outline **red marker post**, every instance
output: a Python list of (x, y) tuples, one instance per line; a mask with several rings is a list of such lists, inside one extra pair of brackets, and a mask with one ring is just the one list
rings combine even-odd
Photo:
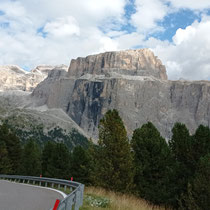
[(61, 201), (57, 199), (54, 206), (53, 210), (57, 210), (58, 206), (60, 202)]

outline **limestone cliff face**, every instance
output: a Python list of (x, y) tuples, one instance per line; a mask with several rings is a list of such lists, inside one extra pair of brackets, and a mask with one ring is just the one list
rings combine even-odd
[(55, 76), (51, 75), (45, 80), (33, 91), (32, 96), (38, 102), (38, 106), (46, 104), (50, 108), (61, 108), (83, 129), (92, 137), (97, 138), (98, 131), (97, 128), (100, 120), (107, 110), (116, 108), (119, 111), (127, 129), (129, 135), (131, 135), (133, 130), (150, 121), (154, 123), (160, 131), (162, 135), (168, 138), (171, 134), (171, 129), (176, 121), (178, 121), (186, 124), (192, 133), (199, 124), (210, 125), (210, 82), (206, 81), (168, 81), (165, 68), (157, 57), (149, 50), (129, 50), (118, 52), (110, 52), (72, 60), (68, 73)]
[(154, 56), (153, 52), (147, 49), (142, 49), (140, 50), (130, 50), (115, 52), (109, 52), (103, 53), (96, 55), (91, 55), (85, 58), (77, 58), (76, 60), (72, 60), (69, 69), (69, 76), (74, 76), (78, 78), (79, 77), (88, 73), (89, 74), (106, 75), (115, 72), (121, 74), (136, 76), (153, 76), (160, 79), (167, 80), (166, 70), (159, 59), (155, 56)]
[(77, 80), (70, 100), (68, 113), (75, 122), (88, 132), (97, 137), (97, 128), (99, 121), (108, 109), (118, 109), (127, 128), (128, 133), (131, 134), (134, 129), (149, 121), (153, 122), (165, 137), (170, 137), (171, 128), (173, 127), (174, 123), (178, 121), (186, 124), (192, 133), (200, 124), (210, 125), (210, 82), (199, 82), (195, 83), (191, 82), (178, 82), (155, 80), (149, 80), (123, 79), (111, 78), (97, 81), (81, 80)]
[(42, 81), (46, 78), (49, 72), (53, 69), (59, 69), (68, 71), (67, 70), (67, 66), (62, 65), (60, 66), (52, 66), (46, 65), (38, 66), (34, 69), (32, 71), (28, 72), (15, 65), (8, 65), (4, 66), (0, 66), (0, 89), (1, 91), (10, 90), (16, 90), (31, 91)]

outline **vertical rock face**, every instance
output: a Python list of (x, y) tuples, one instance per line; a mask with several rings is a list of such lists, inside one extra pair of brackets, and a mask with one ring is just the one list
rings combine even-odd
[(86, 74), (96, 74), (98, 75), (103, 74), (107, 74), (115, 72), (121, 74), (136, 76), (153, 76), (159, 79), (167, 80), (166, 70), (159, 59), (155, 56), (154, 56), (153, 52), (147, 49), (143, 49), (141, 50), (130, 50), (115, 52), (108, 52), (96, 55), (92, 55), (85, 58), (77, 58), (76, 60), (72, 60), (70, 65), (69, 72), (69, 76), (79, 77)]
[(116, 108), (119, 111), (127, 129), (129, 135), (131, 135), (133, 130), (145, 123), (149, 121), (153, 122), (160, 131), (162, 135), (168, 138), (171, 134), (171, 129), (176, 121), (178, 121), (186, 124), (192, 133), (197, 128), (199, 124), (210, 125), (210, 82), (206, 81), (198, 81), (194, 82), (186, 81), (171, 81), (167, 80), (166, 70), (159, 59), (148, 49), (142, 50), (131, 50), (116, 52), (109, 52), (77, 59), (72, 61), (67, 73), (59, 75), (54, 72), (35, 89), (32, 95), (39, 103), (39, 105), (47, 104), (51, 108), (61, 108), (83, 129), (92, 137), (97, 138), (99, 122), (107, 110)]

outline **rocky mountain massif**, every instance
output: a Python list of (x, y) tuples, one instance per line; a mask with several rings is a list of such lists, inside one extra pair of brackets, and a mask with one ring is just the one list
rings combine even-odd
[(5, 122), (13, 129), (23, 142), (24, 142), (31, 138), (35, 139), (42, 145), (46, 140), (62, 141), (71, 149), (78, 144), (85, 146), (87, 146), (87, 134), (61, 109), (50, 109), (46, 106), (37, 107), (35, 102), (31, 96), (31, 92), (37, 85), (39, 83), (46, 78), (48, 74), (52, 71), (58, 72), (67, 71), (67, 66), (62, 65), (60, 66), (53, 66), (43, 65), (37, 67), (30, 72), (25, 71), (17, 66), (12, 65), (8, 66), (0, 66), (0, 123)]
[[(171, 81), (167, 79), (166, 69), (159, 59), (149, 49), (141, 49), (139, 50), (130, 50), (115, 52), (108, 52), (95, 55), (91, 55), (84, 58), (73, 59), (67, 72), (65, 65), (56, 67), (44, 66), (40, 66), (28, 73), (16, 66), (5, 66), (0, 68), (0, 111), (0, 121), (7, 120), (16, 127), (25, 127), (25, 131), (22, 135), (26, 135), (29, 129), (26, 125), (42, 127), (43, 134), (48, 136), (58, 129), (62, 128), (61, 140), (63, 134), (68, 136), (74, 129), (83, 136), (92, 137), (97, 140), (98, 131), (97, 127), (100, 120), (107, 110), (116, 108), (119, 111), (127, 129), (129, 135), (131, 136), (134, 129), (149, 121), (153, 122), (160, 131), (163, 136), (169, 138), (171, 134), (171, 129), (176, 121), (185, 123), (192, 133), (197, 128), (199, 124), (210, 125), (210, 81), (189, 81), (183, 80), (175, 81)], [(34, 91), (31, 93), (26, 91)], [(43, 80), (48, 75), (47, 79)]]
[(148, 121), (152, 121), (160, 131), (162, 135), (168, 138), (171, 134), (171, 129), (176, 121), (178, 121), (186, 124), (192, 133), (199, 124), (210, 125), (210, 81), (187, 81), (183, 80), (177, 81), (173, 81), (167, 80), (166, 69), (158, 58), (148, 49), (141, 49), (139, 50), (129, 50), (117, 52), (108, 52), (96, 55), (92, 55), (85, 58), (79, 58), (72, 60), (68, 72), (55, 70), (50, 72), (48, 77), (35, 88), (31, 96), (36, 106), (41, 106), (46, 105), (50, 108), (60, 108), (89, 135), (97, 139), (98, 130), (97, 129), (99, 121), (107, 110), (116, 108), (118, 110), (126, 126), (129, 135), (131, 135), (133, 130), (140, 126)]
[(31, 91), (42, 81), (46, 78), (48, 74), (52, 69), (56, 69), (65, 70), (67, 71), (68, 67), (64, 65), (56, 66), (42, 65), (37, 67), (29, 72), (26, 71), (17, 66), (13, 65), (7, 65), (5, 66), (0, 66), (0, 90), (4, 91), (5, 90), (16, 90)]

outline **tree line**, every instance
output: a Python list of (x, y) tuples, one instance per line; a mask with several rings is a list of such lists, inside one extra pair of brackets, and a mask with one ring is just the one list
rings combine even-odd
[(117, 110), (109, 110), (100, 121), (99, 126), (99, 140), (97, 146), (90, 141), (87, 149), (80, 146), (76, 146), (73, 151), (69, 151), (67, 147), (62, 143), (56, 143), (49, 140), (42, 149), (31, 139), (22, 148), (18, 138), (4, 125), (0, 126), (0, 173), (20, 174), (38, 176), (42, 174), (43, 176), (69, 179), (73, 176), (76, 181), (89, 185), (99, 186), (106, 189), (122, 193), (129, 193), (134, 194), (144, 199), (153, 204), (167, 207), (165, 208), (194, 210), (209, 209), (210, 202), (210, 129), (206, 126), (200, 125), (192, 136), (185, 125), (177, 122), (172, 129), (172, 137), (168, 142), (162, 137), (156, 127), (150, 121), (134, 131), (131, 140), (128, 139), (126, 130)]

